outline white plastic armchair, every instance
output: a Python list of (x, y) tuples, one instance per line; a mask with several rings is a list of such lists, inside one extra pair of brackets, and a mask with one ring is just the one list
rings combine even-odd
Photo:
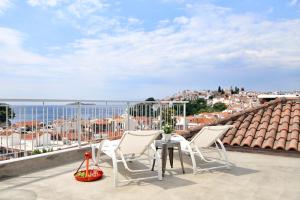
[[(194, 175), (199, 171), (215, 169), (220, 168), (230, 168), (230, 164), (227, 155), (226, 150), (220, 139), (229, 129), (233, 127), (232, 125), (224, 125), (222, 126), (207, 126), (202, 128), (191, 140), (192, 141), (187, 141), (183, 136), (177, 135), (172, 136), (172, 140), (180, 141), (182, 150), (190, 155), (192, 162)], [(200, 157), (200, 159), (207, 163), (218, 162), (220, 165), (212, 167), (203, 168), (197, 167), (196, 159), (195, 158), (196, 155)], [(204, 152), (210, 150), (216, 150), (218, 154), (219, 158), (218, 159), (214, 158), (209, 158), (204, 155)], [(214, 147), (211, 146), (214, 144)]]
[[(162, 171), (160, 155), (157, 152), (154, 145), (154, 140), (163, 132), (154, 130), (141, 130), (137, 131), (126, 131), (123, 135), (121, 139), (112, 141), (108, 140), (104, 140), (100, 143), (92, 146), (92, 156), (97, 166), (101, 158), (101, 154), (104, 153), (112, 159), (113, 167), (113, 178), (114, 180), (113, 185), (116, 187), (120, 182), (124, 182), (136, 180), (141, 180), (154, 178), (158, 178), (158, 180), (162, 180)], [(157, 166), (158, 171), (156, 176), (145, 177), (141, 178), (120, 180), (118, 178), (118, 163), (121, 162), (123, 163), (126, 170), (133, 173), (137, 172), (139, 173), (149, 171), (151, 171), (151, 164), (153, 159), (155, 159), (158, 161)], [(144, 155), (148, 156), (149, 165), (149, 169), (142, 169), (140, 170), (130, 169), (127, 163), (129, 161), (143, 160)], [(96, 149), (99, 151), (96, 154)]]

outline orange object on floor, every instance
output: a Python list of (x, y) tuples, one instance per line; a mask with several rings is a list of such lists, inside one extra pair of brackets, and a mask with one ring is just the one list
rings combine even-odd
[[(78, 181), (84, 182), (88, 182), (97, 180), (101, 179), (103, 175), (103, 171), (97, 166), (97, 168), (89, 169), (89, 161), (92, 157), (92, 156), (91, 152), (85, 152), (84, 157), (84, 159), (74, 175), (75, 179)], [(86, 169), (84, 170), (80, 170), (80, 169), (84, 162), (86, 162)]]

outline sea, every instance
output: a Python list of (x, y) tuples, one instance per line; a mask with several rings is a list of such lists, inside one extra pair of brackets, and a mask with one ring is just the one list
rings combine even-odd
[[(13, 122), (12, 123), (24, 121), (34, 121), (32, 120), (43, 122), (48, 124), (55, 120), (59, 119), (63, 119), (68, 120), (75, 119), (78, 111), (78, 107), (76, 106), (57, 105), (53, 106), (36, 106), (18, 105), (16, 106), (10, 106), (15, 115), (15, 117), (9, 121)], [(120, 116), (126, 112), (126, 106), (117, 106), (119, 107), (113, 106), (81, 106), (80, 111), (81, 119), (94, 119), (109, 118), (115, 116)]]

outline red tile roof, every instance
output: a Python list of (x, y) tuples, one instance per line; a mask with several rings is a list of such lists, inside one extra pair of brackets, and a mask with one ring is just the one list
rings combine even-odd
[[(209, 125), (226, 124), (234, 125), (234, 127), (226, 133), (222, 141), (225, 145), (234, 146), (265, 149), (295, 151), (300, 152), (300, 100), (289, 100), (282, 98), (262, 105), (256, 108), (249, 109), (245, 111), (237, 113)], [(204, 126), (200, 126), (192, 129), (183, 134), (187, 137), (190, 137), (199, 131)]]

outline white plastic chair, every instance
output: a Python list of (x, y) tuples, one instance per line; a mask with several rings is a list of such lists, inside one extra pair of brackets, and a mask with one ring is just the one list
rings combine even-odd
[[(223, 167), (230, 168), (230, 164), (228, 161), (226, 150), (220, 139), (229, 129), (233, 127), (232, 125), (225, 125), (223, 126), (207, 126), (202, 128), (191, 140), (192, 141), (187, 141), (183, 136), (177, 135), (172, 136), (171, 140), (180, 141), (181, 145), (182, 151), (188, 153), (191, 157), (193, 168), (194, 175), (199, 171), (215, 169), (220, 168), (225, 168)], [(200, 159), (207, 163), (216, 162), (222, 165), (212, 167), (202, 168), (197, 167), (195, 156), (197, 155), (201, 158)], [(212, 150), (216, 150), (219, 156), (219, 159), (212, 159), (204, 156), (204, 151), (210, 151)], [(214, 144), (216, 145), (213, 148), (212, 145)]]
[[(101, 154), (104, 153), (112, 159), (113, 167), (114, 186), (116, 187), (120, 182), (126, 182), (136, 180), (141, 180), (154, 178), (158, 178), (158, 180), (162, 180), (162, 171), (160, 155), (157, 152), (154, 145), (154, 140), (163, 132), (154, 130), (141, 130), (137, 131), (126, 131), (123, 135), (121, 139), (112, 141), (104, 140), (97, 145), (92, 145), (92, 156), (97, 166), (100, 160)], [(159, 162), (157, 163), (158, 175), (156, 176), (146, 177), (142, 178), (121, 180), (118, 179), (118, 163), (121, 162), (124, 164), (125, 169), (132, 173), (136, 172), (140, 173), (142, 172), (151, 171), (151, 164), (153, 159), (155, 159)], [(130, 169), (127, 164), (128, 161), (143, 160), (141, 157), (145, 154), (146, 150), (149, 163), (149, 169), (144, 169), (138, 170)], [(97, 147), (98, 149), (97, 155), (96, 152)]]

